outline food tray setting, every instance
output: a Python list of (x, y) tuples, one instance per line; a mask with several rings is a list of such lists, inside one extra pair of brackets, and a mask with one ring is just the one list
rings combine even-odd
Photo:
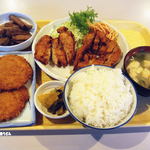
[[(67, 130), (86, 129), (83, 125), (76, 121), (70, 116), (60, 119), (57, 120), (48, 118), (42, 115), (38, 112), (36, 112), (36, 122), (34, 125), (25, 127), (7, 128), (1, 128), (0, 131), (7, 131), (11, 132), (15, 134), (15, 132), (19, 134), (28, 134), (33, 131), (33, 134), (36, 134), (36, 130), (37, 131), (43, 131), (42, 132), (37, 132), (39, 134), (48, 134), (45, 132), (43, 132), (44, 131), (53, 130), (58, 131), (63, 130)], [(108, 20), (107, 22), (113, 26), (124, 36), (127, 41), (129, 47), (128, 47), (126, 52), (125, 53), (132, 48), (139, 46), (149, 46), (150, 44), (150, 33), (148, 29), (137, 23), (136, 22), (116, 20)], [(130, 128), (135, 127), (146, 127), (150, 126), (150, 116), (149, 118), (150, 110), (150, 97), (143, 97), (138, 95), (137, 97), (138, 101), (136, 113), (132, 119), (124, 126), (121, 128), (126, 128), (126, 127)], [(49, 76), (37, 66), (36, 67), (36, 86), (38, 87), (43, 83), (53, 80), (50, 76)], [(51, 23), (49, 22), (51, 21), (48, 20), (44, 21), (37, 21), (38, 32), (44, 25)], [(29, 103), (32, 104), (33, 106), (33, 103)]]

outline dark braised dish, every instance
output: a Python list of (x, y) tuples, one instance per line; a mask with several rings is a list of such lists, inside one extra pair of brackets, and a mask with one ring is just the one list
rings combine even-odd
[(14, 15), (10, 15), (9, 18), (10, 21), (0, 25), (0, 45), (3, 46), (9, 46), (18, 44), (23, 42), (30, 38), (31, 36), (30, 30), (32, 29), (32, 25), (29, 25), (31, 24), (25, 22), (25, 21)]

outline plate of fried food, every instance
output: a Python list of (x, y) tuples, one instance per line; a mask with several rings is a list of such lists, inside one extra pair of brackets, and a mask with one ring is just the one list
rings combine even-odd
[(33, 57), (31, 52), (10, 52), (9, 54), (5, 52), (1, 52), (0, 55), (0, 107), (0, 127), (9, 127), (22, 126), (31, 125), (35, 123), (35, 109), (33, 100), (33, 96), (35, 88), (35, 66)]
[(104, 21), (99, 21), (95, 18), (99, 15), (90, 7), (88, 7), (87, 10), (78, 12), (69, 13), (69, 18), (65, 18), (57, 20), (48, 24), (41, 29), (36, 36), (33, 42), (32, 47), (33, 54), (36, 62), (41, 69), (49, 75), (54, 78), (59, 80), (64, 81), (75, 71), (83, 67), (90, 65), (102, 65), (112, 67), (122, 67), (123, 62), (123, 58), (128, 50), (128, 46), (126, 41), (122, 34), (114, 27)]

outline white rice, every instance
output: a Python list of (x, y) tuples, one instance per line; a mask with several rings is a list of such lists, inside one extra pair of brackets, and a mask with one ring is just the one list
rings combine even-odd
[(114, 127), (115, 126), (119, 124), (129, 113), (133, 104), (133, 96), (131, 93), (131, 86), (125, 82), (125, 78), (122, 74), (121, 69), (109, 69), (103, 68), (98, 70), (95, 66), (83, 72), (81, 72), (74, 78), (70, 84), (71, 89), (69, 93), (69, 104), (72, 111), (78, 119), (86, 123), (95, 127), (106, 128)]

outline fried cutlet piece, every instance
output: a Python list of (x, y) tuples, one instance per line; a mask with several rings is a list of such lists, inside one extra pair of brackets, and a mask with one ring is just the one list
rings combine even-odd
[(100, 39), (98, 32), (97, 30), (96, 35), (93, 43), (93, 47), (92, 48), (94, 51), (98, 51), (99, 46), (101, 42)]
[(52, 40), (52, 61), (56, 66), (58, 63), (58, 59), (57, 54), (56, 50), (57, 52), (58, 43), (58, 39), (56, 38)]
[(61, 43), (66, 54), (66, 56), (68, 64), (72, 65), (74, 60), (75, 52), (75, 43), (74, 34), (73, 36), (72, 32), (68, 31), (68, 30), (67, 28), (63, 26), (63, 27), (58, 28), (57, 31), (59, 34), (59, 40)]
[(9, 120), (14, 118), (20, 115), (20, 114), (24, 108), (26, 103), (29, 99), (29, 95), (28, 91), (26, 87), (21, 87), (21, 88), (17, 90), (9, 91), (0, 92), (0, 122)]
[(106, 44), (107, 50), (106, 48), (106, 53), (112, 53), (115, 48), (116, 46), (117, 48), (117, 42), (115, 41), (108, 41)]
[(113, 67), (120, 61), (122, 57), (122, 53), (121, 50), (117, 44), (114, 48), (112, 53), (106, 55), (106, 59), (107, 59), (104, 64), (104, 65)]
[(77, 66), (73, 69), (77, 70), (83, 67), (94, 64), (95, 65), (100, 65), (104, 64), (104, 59), (100, 57), (97, 57), (97, 55), (93, 54), (86, 53), (84, 56), (83, 61), (78, 62)]
[(60, 39), (56, 38), (54, 40), (53, 38), (52, 45), (52, 59), (53, 63), (59, 67), (63, 66), (63, 67), (67, 66), (67, 63), (66, 54), (63, 48), (62, 49), (60, 42), (59, 44), (59, 40)]
[(35, 58), (41, 62), (46, 65), (46, 63), (47, 65), (49, 61), (51, 56), (51, 47), (52, 37), (48, 36), (49, 35), (45, 35), (42, 37), (41, 38), (37, 43), (35, 47), (35, 55), (34, 53)]
[(11, 55), (6, 55), (1, 57), (0, 58), (0, 89), (3, 90), (8, 90), (17, 89), (23, 86), (28, 80), (32, 78), (33, 71), (32, 68), (25, 58), (21, 57), (23, 56)]
[(83, 40), (83, 45), (77, 50), (75, 59), (74, 64), (74, 70), (77, 70), (75, 69), (78, 64), (80, 61), (80, 60), (83, 56), (86, 50), (88, 50), (92, 44), (94, 40), (95, 34), (95, 32), (90, 32), (86, 35), (85, 36)]

